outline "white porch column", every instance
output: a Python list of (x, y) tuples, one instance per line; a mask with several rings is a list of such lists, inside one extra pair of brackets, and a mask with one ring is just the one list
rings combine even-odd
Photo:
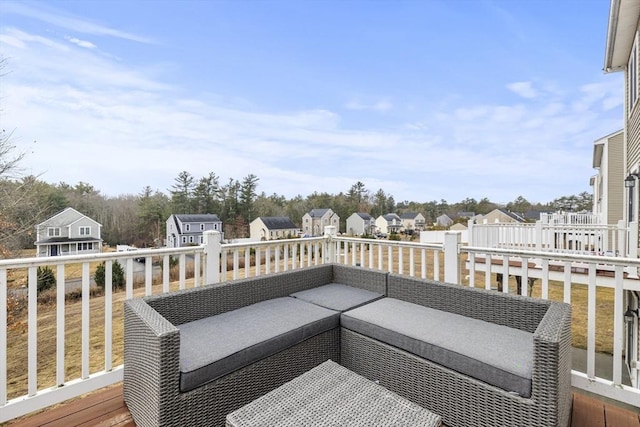
[(205, 284), (214, 284), (220, 282), (220, 258), (222, 250), (221, 246), (222, 234), (218, 231), (212, 230), (208, 230), (203, 233), (204, 249), (206, 266), (205, 269)]
[(449, 232), (445, 232), (445, 236), (443, 248), (444, 250), (444, 266), (445, 270), (444, 275), (444, 281), (448, 283), (460, 284), (460, 263), (459, 248), (461, 240), (461, 234), (458, 232)]
[(325, 238), (324, 243), (325, 247), (324, 254), (324, 263), (331, 263), (336, 261), (336, 246), (332, 238), (337, 235), (337, 226), (325, 226), (324, 231), (324, 236)]

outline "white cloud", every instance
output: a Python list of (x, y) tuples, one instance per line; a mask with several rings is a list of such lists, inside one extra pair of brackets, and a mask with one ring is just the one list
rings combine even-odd
[[(613, 108), (620, 88), (614, 84), (590, 85), (552, 93), (546, 91), (515, 103), (488, 103), (468, 106), (462, 98), (457, 106), (429, 110), (416, 120), (377, 132), (377, 114), (371, 114), (371, 127), (351, 127), (335, 110), (313, 108), (283, 112), (227, 106), (214, 95), (182, 94), (146, 68), (129, 68), (125, 61), (114, 61), (93, 49), (82, 49), (16, 30), (0, 30), (0, 41), (14, 72), (4, 77), (2, 127), (15, 128), (22, 141), (36, 141), (24, 165), (48, 182), (88, 182), (108, 195), (137, 193), (146, 185), (166, 192), (179, 172), (185, 169), (198, 178), (214, 171), (223, 180), (255, 174), (260, 178), (258, 190), (292, 197), (318, 191), (337, 193), (346, 190), (359, 179), (371, 190), (382, 188), (399, 200), (425, 201), (444, 198), (451, 202), (470, 197), (509, 201), (520, 195), (542, 202), (588, 189), (593, 141), (618, 129), (620, 120)], [(366, 113), (393, 109), (389, 100), (368, 103), (353, 101), (346, 106)], [(533, 89), (525, 84), (514, 88), (522, 94)]]
[(143, 43), (152, 43), (151, 39), (88, 21), (84, 19), (68, 15), (46, 6), (46, 3), (40, 3), (37, 9), (23, 2), (4, 2), (2, 8), (3, 14), (15, 14), (25, 16), (69, 30), (81, 33), (113, 37)]
[(74, 44), (80, 47), (86, 48), (89, 49), (95, 49), (96, 45), (88, 41), (77, 39), (79, 38), (72, 37), (68, 37), (68, 35), (65, 39)]
[(535, 98), (539, 95), (537, 90), (534, 89), (532, 82), (516, 82), (507, 84), (507, 88), (514, 93), (522, 97), (527, 99), (531, 99)]

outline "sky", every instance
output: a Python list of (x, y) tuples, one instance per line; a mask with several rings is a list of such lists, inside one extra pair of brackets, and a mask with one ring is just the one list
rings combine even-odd
[(141, 193), (146, 186), (168, 194), (181, 170), (199, 179), (215, 172), (222, 184), (254, 173), (259, 179), (257, 193), (307, 197), (314, 192), (345, 193), (359, 180), (372, 194), (381, 189), (397, 201), (460, 201), (468, 197), (506, 204), (521, 195), (531, 202), (545, 203), (559, 197), (591, 191), (588, 178), (598, 173), (592, 166), (593, 142), (623, 127), (623, 74), (602, 72), (610, 2), (606, 0), (357, 0), (111, 1), (1, 1), (0, 6), (0, 55), (7, 60), (0, 80), (0, 127), (12, 133), (16, 151), (28, 153), (21, 163), (24, 174), (32, 174), (49, 183), (90, 183), (106, 197)]

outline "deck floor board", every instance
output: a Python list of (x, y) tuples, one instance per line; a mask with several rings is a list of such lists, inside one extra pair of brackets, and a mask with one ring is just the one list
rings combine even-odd
[[(51, 426), (57, 425), (70, 426), (103, 426), (136, 427), (124, 401), (121, 384), (92, 393), (84, 397), (75, 399), (48, 410), (10, 422), (9, 425), (22, 427)], [(640, 427), (640, 410), (635, 412), (613, 405), (605, 403), (595, 398), (576, 392), (573, 396), (573, 402), (571, 420), (571, 427)]]

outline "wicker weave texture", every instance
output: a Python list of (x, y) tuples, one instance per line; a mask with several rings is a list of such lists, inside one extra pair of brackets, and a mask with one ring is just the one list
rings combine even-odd
[(440, 417), (396, 394), (329, 360), (227, 416), (227, 427), (260, 427), (267, 426), (290, 427), (340, 426), (347, 427), (376, 426), (438, 427), (441, 423)]

